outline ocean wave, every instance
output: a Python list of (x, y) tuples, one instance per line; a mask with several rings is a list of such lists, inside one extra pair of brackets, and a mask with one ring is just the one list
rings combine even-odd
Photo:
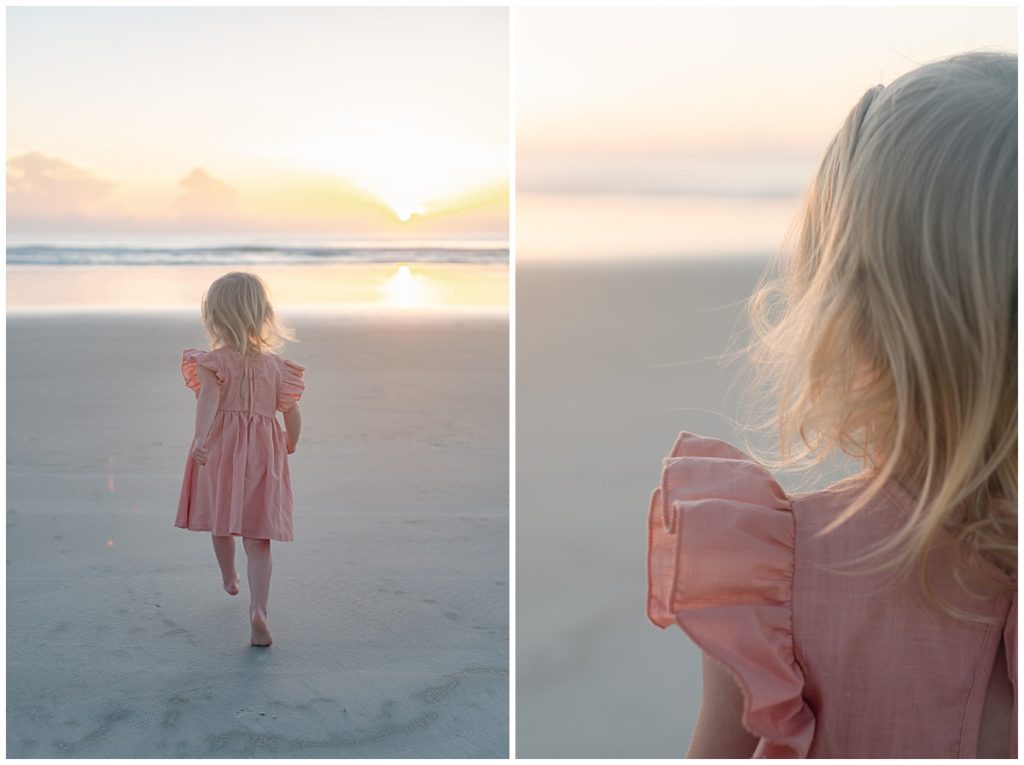
[(39, 244), (11, 246), (6, 249), (8, 265), (243, 265), (406, 262), (413, 263), (502, 263), (508, 260), (508, 247), (371, 247), (228, 245), (191, 247), (60, 246)]

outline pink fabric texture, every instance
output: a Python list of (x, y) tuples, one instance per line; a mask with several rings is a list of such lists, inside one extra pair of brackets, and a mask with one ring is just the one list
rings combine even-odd
[[(864, 488), (858, 480), (843, 482), (821, 492), (787, 495), (764, 468), (734, 446), (683, 432), (664, 461), (661, 483), (650, 501), (647, 616), (658, 626), (679, 625), (703, 651), (729, 669), (744, 694), (743, 726), (760, 740), (753, 757), (974, 758), (986, 691), (993, 672), (1008, 672), (1014, 688), (1014, 721), (1016, 717), (1016, 593), (973, 597), (958, 586), (949, 568), (952, 537), (934, 550), (931, 562), (936, 593), (948, 602), (987, 619), (985, 623), (958, 621), (932, 608), (920, 593), (884, 572), (865, 574), (836, 569), (894, 533), (913, 504), (913, 498), (893, 480), (860, 512), (829, 535), (814, 536)], [(1013, 580), (993, 565), (985, 564), (970, 572), (968, 582), (980, 585), (983, 579)], [(994, 666), (1000, 643), (1005, 642), (1008, 666)], [(1006, 756), (1016, 756), (1016, 723)]]
[(199, 366), (214, 371), (219, 385), (219, 406), (207, 438), (207, 464), (200, 465), (188, 454), (174, 526), (179, 528), (252, 538), (293, 541), (293, 500), (288, 466), (286, 437), (275, 412), (290, 410), (301, 397), (304, 387), (302, 365), (273, 354), (244, 359), (232, 349), (221, 348), (211, 351), (188, 349), (183, 352), (182, 371), (186, 386), (198, 397), (200, 392)]

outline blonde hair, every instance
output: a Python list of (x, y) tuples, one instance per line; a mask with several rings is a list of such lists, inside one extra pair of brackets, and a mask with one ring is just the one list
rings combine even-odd
[(778, 431), (782, 465), (816, 465), (838, 450), (859, 460), (871, 479), (855, 501), (824, 530), (828, 533), (858, 512), (893, 478), (917, 497), (903, 529), (860, 560), (888, 557), (876, 570), (895, 566), (905, 573), (916, 567), (930, 600), (960, 618), (976, 618), (936, 598), (928, 570), (928, 554), (944, 529), (957, 539), (954, 576), (966, 590), (963, 565), (978, 554), (1016, 578), (1017, 414), (1017, 57), (1011, 54), (975, 52), (924, 65), (883, 86), (871, 87), (853, 108), (827, 150), (811, 186), (792, 246), (776, 278), (765, 277), (750, 303), (755, 368), (762, 373), (775, 406), (767, 426)]
[(279, 352), (287, 340), (295, 340), (294, 330), (277, 319), (268, 297), (268, 291), (263, 281), (257, 275), (243, 272), (232, 272), (224, 275), (213, 282), (202, 300), (201, 312), (203, 321), (214, 348), (227, 347), (235, 350), (243, 356), (272, 352)]

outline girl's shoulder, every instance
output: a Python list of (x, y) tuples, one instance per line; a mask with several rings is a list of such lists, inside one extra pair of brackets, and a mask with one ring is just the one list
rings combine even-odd
[(223, 357), (214, 350), (205, 350), (194, 348), (187, 348), (182, 351), (181, 372), (185, 385), (193, 391), (198, 398), (201, 387), (199, 376), (199, 369), (204, 368), (213, 372), (216, 376), (219, 384), (223, 384), (227, 378), (227, 365)]
[(266, 351), (254, 354), (249, 354), (246, 359), (236, 350), (227, 346), (220, 346), (213, 349), (198, 352), (193, 349), (191, 351), (210, 358), (218, 360), (222, 363), (240, 365), (247, 360), (250, 364), (254, 363), (276, 368), (293, 367), (304, 369), (303, 366), (283, 356), (278, 351)]
[(223, 346), (209, 349), (201, 349), (191, 348), (183, 350), (183, 358), (197, 362), (204, 362), (210, 365), (218, 364), (222, 366), (229, 364), (233, 357), (233, 352), (227, 348)]
[(260, 355), (261, 360), (270, 367), (278, 371), (284, 381), (301, 380), (307, 368), (301, 363), (285, 356), (278, 352), (274, 351), (268, 351)]
[(306, 367), (297, 362), (279, 355), (280, 382), (277, 399), (277, 410), (283, 412), (287, 412), (300, 400), (306, 387), (305, 376)]
[(856, 501), (871, 481), (870, 476), (855, 476), (833, 483), (825, 489), (788, 494), (765, 466), (748, 454), (725, 441), (682, 432), (662, 462), (661, 479), (651, 497), (649, 512), (649, 616), (661, 627), (674, 622), (679, 604), (705, 599), (788, 603), (792, 597), (792, 583), (798, 547), (801, 555), (829, 556), (830, 547), (858, 545), (893, 532), (905, 522), (913, 507), (913, 499), (895, 480), (886, 481), (864, 506), (831, 535), (818, 534)]

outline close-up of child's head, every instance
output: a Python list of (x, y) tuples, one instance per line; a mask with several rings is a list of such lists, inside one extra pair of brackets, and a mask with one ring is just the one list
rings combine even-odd
[(1016, 497), (1017, 387), (1017, 56), (979, 52), (954, 56), (918, 67), (884, 86), (871, 87), (853, 108), (829, 146), (811, 186), (790, 247), (780, 254), (778, 277), (763, 284), (750, 303), (756, 338), (754, 357), (776, 403), (769, 425), (777, 430), (784, 464), (817, 463), (836, 450), (855, 458), (880, 483), (895, 476), (919, 498), (914, 522), (904, 529), (915, 553), (922, 553), (942, 528), (952, 525), (974, 547), (1010, 569), (1016, 567), (1015, 518), (1006, 501)]
[(202, 301), (202, 318), (214, 347), (229, 347), (244, 355), (279, 351), (286, 340), (294, 340), (294, 333), (276, 317), (266, 286), (259, 276), (245, 272), (231, 272), (219, 278), (211, 284)]

